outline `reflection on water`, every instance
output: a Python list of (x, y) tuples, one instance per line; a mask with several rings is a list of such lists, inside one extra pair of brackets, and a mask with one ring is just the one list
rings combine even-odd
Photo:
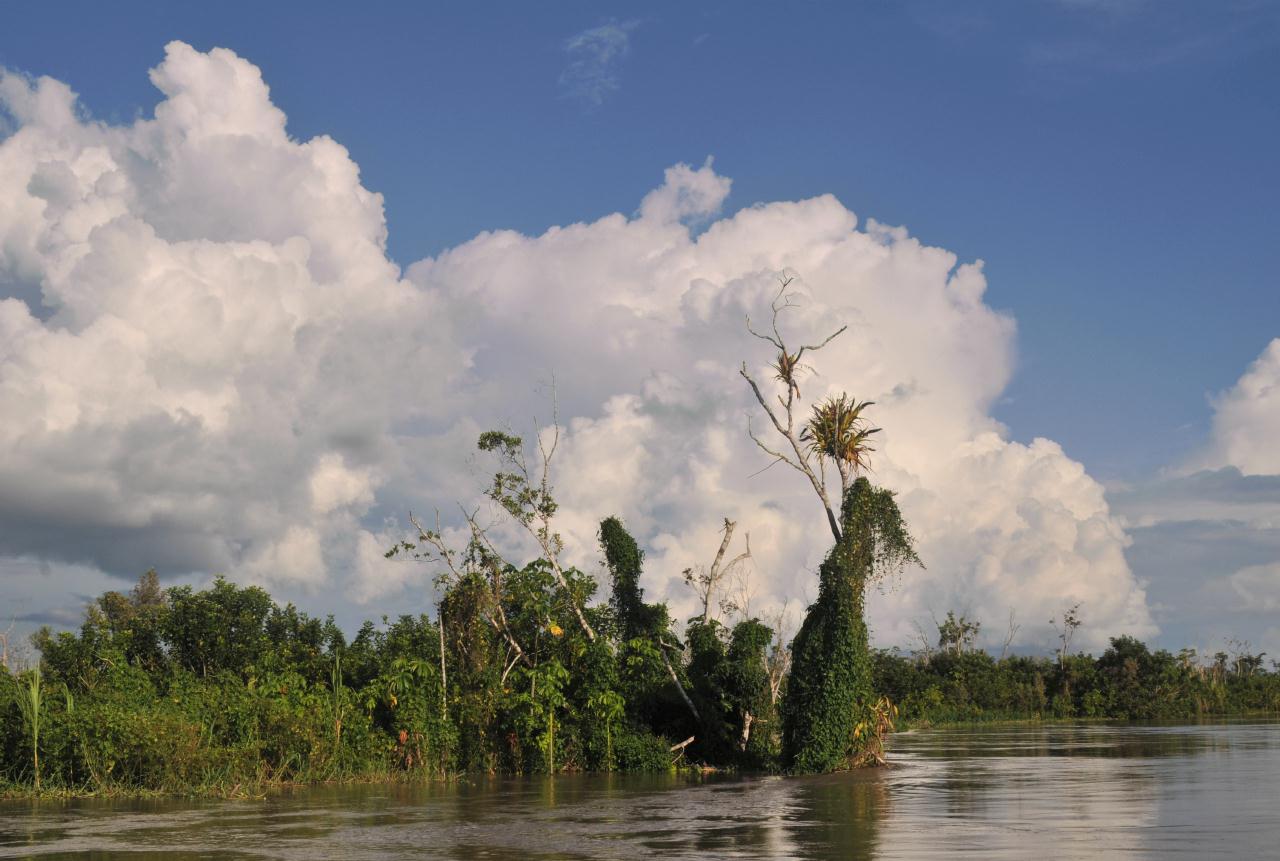
[(418, 787), (369, 786), (316, 789), (249, 802), (99, 801), (0, 803), (0, 858), (81, 859), (456, 859), (623, 859), (651, 856), (675, 858), (1125, 858), (1280, 857), (1274, 808), (1280, 789), (1280, 722), (1190, 726), (1053, 726), (918, 732), (894, 737), (892, 769), (815, 778), (570, 776), (548, 779), (483, 779)]

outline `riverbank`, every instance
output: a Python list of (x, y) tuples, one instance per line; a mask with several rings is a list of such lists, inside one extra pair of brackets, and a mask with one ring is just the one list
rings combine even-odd
[[(493, 781), (578, 778), (587, 779), (616, 775), (623, 779), (673, 777), (688, 781), (740, 777), (786, 776), (775, 772), (748, 771), (689, 762), (664, 769), (620, 775), (615, 772), (573, 772), (536, 776), (486, 772), (439, 775), (383, 770), (315, 780), (275, 780), (267, 779), (163, 788), (116, 785), (42, 788), (39, 792), (28, 785), (0, 784), (0, 801), (144, 800), (258, 800), (314, 790), (339, 790), (360, 787), (398, 791), (429, 787), (481, 785)], [(1129, 721), (1106, 717), (1007, 716), (935, 723), (924, 721), (901, 723), (888, 742), (889, 766), (895, 766), (894, 758), (902, 749), (895, 740), (932, 732), (969, 731), (984, 733), (1005, 730), (1062, 730), (1077, 727), (1119, 731), (1135, 730), (1212, 728), (1246, 724), (1280, 722), (1280, 711), (1256, 711), (1234, 714), (1206, 715), (1195, 721)]]
[(899, 725), (897, 734), (914, 731), (974, 729), (1020, 728), (1042, 726), (1049, 727), (1079, 725), (1120, 726), (1206, 726), (1253, 721), (1280, 721), (1280, 710), (1252, 710), (1235, 713), (1206, 714), (1194, 719), (1144, 720), (1134, 720), (1104, 716), (1063, 717), (1051, 715), (1003, 716), (932, 722), (925, 718), (914, 721), (904, 721)]
[(974, 727), (972, 732), (910, 732), (894, 739), (894, 767), (841, 775), (780, 779), (749, 774), (583, 774), (525, 777), (484, 776), (422, 783), (328, 784), (276, 793), (252, 801), (109, 797), (0, 802), (0, 857), (50, 856), (69, 861), (129, 861), (138, 857), (197, 857), (208, 860), (358, 857), (372, 861), (496, 857), (673, 858), (945, 858), (960, 861), (1008, 861), (1041, 855), (1049, 845), (1055, 858), (1084, 859), (1121, 856), (1136, 859), (1268, 857), (1273, 849), (1274, 799), (1280, 791), (1280, 722), (1185, 726), (1033, 723), (1006, 727)]
[[(503, 609), (510, 626), (520, 619), (519, 653), (483, 613), (492, 597), (486, 580), (460, 582), (443, 610), (445, 625), (423, 615), (365, 625), (349, 643), (336, 625), (275, 604), (263, 590), (219, 582), (208, 590), (162, 589), (150, 575), (129, 595), (107, 593), (90, 606), (80, 632), (42, 633), (40, 667), (13, 673), (0, 666), (0, 786), (10, 795), (54, 792), (88, 796), (159, 793), (189, 797), (253, 797), (283, 787), (360, 783), (422, 783), (474, 774), (663, 773), (681, 765), (712, 766), (728, 773), (832, 770), (853, 759), (845, 755), (811, 765), (785, 753), (787, 701), (795, 711), (799, 687), (769, 629), (752, 618), (728, 626), (693, 620), (678, 640), (662, 605), (627, 606), (665, 633), (627, 638), (612, 604), (588, 607), (590, 637), (569, 608), (533, 598), (565, 598), (544, 564), (504, 572), (504, 596), (520, 585), (529, 601)], [(1102, 655), (994, 656), (962, 645), (917, 656), (877, 650), (862, 667), (875, 704), (845, 692), (826, 704), (842, 716), (867, 709), (848, 734), (896, 723), (900, 728), (1057, 720), (1180, 720), (1280, 712), (1280, 675), (1261, 667), (1261, 656), (1218, 656), (1208, 665), (1187, 650), (1177, 655), (1119, 636)], [(557, 606), (563, 621), (546, 620)]]

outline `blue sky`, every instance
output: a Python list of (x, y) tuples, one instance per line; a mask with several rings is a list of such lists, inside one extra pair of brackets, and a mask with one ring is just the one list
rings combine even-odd
[[(1044, 0), (904, 3), (560, 3), (550, 4), (72, 3), (10, 4), (0, 38), (0, 68), (64, 81), (79, 95), (81, 115), (121, 129), (151, 117), (160, 95), (147, 76), (177, 39), (202, 52), (226, 47), (260, 71), (295, 143), (326, 134), (346, 147), (365, 187), (384, 196), (388, 256), (427, 294), (461, 302), (498, 278), (468, 256), (491, 246), (473, 236), (505, 228), (534, 238), (550, 228), (622, 213), (643, 227), (639, 206), (673, 164), (714, 167), (668, 179), (662, 189), (696, 189), (710, 201), (685, 219), (696, 232), (757, 204), (833, 195), (860, 219), (907, 227), (921, 242), (985, 264), (985, 310), (975, 318), (899, 320), (912, 338), (934, 326), (975, 326), (938, 339), (962, 344), (950, 359), (991, 352), (990, 365), (1013, 376), (989, 410), (1017, 444), (1048, 437), (1104, 486), (1128, 536), (1126, 584), (1146, 584), (1142, 613), (1106, 610), (1114, 620), (1154, 619), (1168, 644), (1207, 643), (1234, 630), (1280, 646), (1280, 633), (1261, 612), (1279, 608), (1280, 547), (1280, 487), (1255, 441), (1268, 438), (1266, 373), (1252, 389), (1237, 381), (1280, 333), (1280, 159), (1280, 3), (1263, 0)], [(52, 618), (54, 597), (72, 581), (88, 595), (135, 563), (119, 541), (152, 548), (181, 576), (206, 576), (201, 558), (267, 565), (313, 526), (282, 518), (275, 528), (228, 539), (234, 549), (203, 554), (162, 535), (161, 520), (141, 526), (146, 538), (95, 522), (82, 552), (54, 552), (52, 539), (0, 539), (0, 598), (20, 596), (27, 615)], [(369, 544), (386, 537), (378, 520), (422, 501), (385, 474), (408, 451), (439, 451), (423, 439), (402, 447), (406, 418), (387, 409), (379, 446), (401, 447), (378, 464), (345, 443), (295, 450), (297, 487), (371, 485), (343, 502)], [(204, 238), (173, 212), (144, 201), (134, 214), (168, 238)], [(536, 359), (480, 353), (478, 366), (515, 372), (557, 351), (516, 334)], [(56, 535), (63, 518), (17, 506), (12, 533)], [(31, 300), (38, 277), (7, 273), (0, 247), (0, 292)], [(585, 379), (580, 415), (593, 421), (608, 413), (609, 393)], [(1083, 520), (1092, 489), (1072, 486), (1054, 497)], [(319, 611), (335, 609), (315, 584), (302, 583), (296, 599)], [(237, 186), (235, 163), (210, 171), (206, 190)], [(463, 428), (459, 416), (414, 415), (414, 427)], [(532, 273), (527, 288), (558, 296), (552, 275)], [(569, 292), (555, 313), (569, 316), (592, 303)], [(988, 321), (986, 308), (1016, 320), (1016, 338)], [(633, 512), (663, 542), (658, 508)], [(378, 593), (357, 615), (393, 608), (395, 595)], [(834, 214), (805, 210), (805, 229), (820, 232)], [(329, 228), (303, 225), (296, 232), (321, 248)], [(305, 550), (325, 562), (349, 551), (326, 544)], [(291, 192), (262, 188), (263, 212)], [(209, 206), (235, 235), (238, 215)], [(275, 223), (304, 224), (306, 213), (282, 213)], [(627, 308), (645, 307), (644, 294), (616, 300)], [(927, 606), (904, 600), (897, 621)], [(191, 76), (180, 86), (216, 99)], [(947, 552), (983, 555), (955, 539)], [(300, 416), (321, 409), (298, 394)], [(463, 253), (412, 266), (470, 242)], [(976, 440), (981, 421), (957, 419)], [(276, 511), (302, 504), (282, 493)], [(991, 618), (1004, 610), (976, 599)], [(352, 236), (368, 227), (356, 213)]]
[[(1265, 2), (1044, 2), (979, 3), (417, 4), (129, 4), (127, 13), (98, 3), (17, 4), (8, 8), (0, 64), (71, 82), (97, 117), (124, 121), (150, 108), (155, 92), (137, 67), (158, 61), (164, 42), (180, 38), (199, 48), (228, 46), (261, 67), (297, 138), (327, 132), (350, 149), (367, 186), (385, 195), (392, 257), (406, 264), (491, 228), (508, 227), (527, 232), (630, 208), (664, 166), (714, 156), (717, 170), (735, 180), (728, 208), (830, 192), (861, 216), (908, 226), (917, 237), (987, 264), (990, 304), (1013, 312), (1020, 328), (1018, 372), (997, 412), (1016, 439), (1051, 436), (1103, 479), (1131, 479), (1185, 455), (1206, 434), (1210, 394), (1229, 386), (1273, 335), (1279, 318), (1280, 138), (1280, 6)], [(605, 70), (617, 83), (598, 105), (573, 95), (562, 83), (573, 35), (612, 23), (625, 32), (629, 49)]]

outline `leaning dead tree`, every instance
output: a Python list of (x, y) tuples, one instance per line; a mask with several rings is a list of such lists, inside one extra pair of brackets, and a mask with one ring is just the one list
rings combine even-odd
[(701, 621), (705, 625), (711, 620), (711, 609), (717, 592), (722, 590), (723, 580), (751, 558), (749, 532), (745, 537), (745, 550), (726, 563), (725, 560), (737, 523), (726, 518), (724, 523), (722, 540), (710, 568), (686, 568), (683, 573), (686, 583), (694, 589), (702, 606)]
[(557, 417), (551, 428), (549, 444), (540, 429), (536, 434), (540, 462), (536, 476), (526, 462), (522, 437), (495, 430), (482, 433), (477, 444), (480, 450), (496, 454), (501, 465), (485, 495), (501, 507), (536, 541), (545, 559), (563, 590), (581, 628), (590, 641), (596, 642), (597, 634), (587, 620), (581, 601), (573, 592), (560, 560), (564, 545), (561, 536), (552, 529), (552, 518), (558, 507), (551, 491), (551, 463), (559, 443), (560, 429)]
[(771, 366), (776, 381), (781, 384), (782, 392), (768, 397), (743, 363), (739, 371), (785, 445), (770, 445), (760, 438), (749, 425), (748, 431), (755, 444), (776, 462), (785, 463), (805, 476), (821, 502), (834, 538), (838, 543), (841, 537), (841, 526), (828, 494), (826, 462), (831, 460), (838, 474), (842, 501), (857, 473), (866, 468), (866, 456), (871, 450), (867, 440), (880, 429), (868, 426), (861, 414), (872, 402), (860, 402), (843, 394), (821, 401), (813, 407), (808, 418), (797, 416), (801, 400), (800, 377), (807, 368), (803, 361), (807, 353), (815, 353), (848, 329), (844, 325), (817, 343), (791, 348), (780, 331), (779, 320), (781, 313), (795, 306), (786, 290), (794, 279), (782, 278), (779, 292), (771, 304), (772, 315), (768, 332), (757, 331), (747, 316), (747, 328), (752, 335), (768, 343), (777, 353)]
[(780, 698), (783, 682), (790, 671), (792, 656), (790, 644), (792, 627), (788, 600), (765, 620), (772, 630), (771, 647), (766, 666), (768, 677), (771, 703), (776, 705)]

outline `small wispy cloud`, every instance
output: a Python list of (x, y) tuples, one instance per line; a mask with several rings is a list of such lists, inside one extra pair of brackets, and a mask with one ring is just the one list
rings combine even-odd
[(1056, 5), (1071, 10), (1080, 10), (1088, 12), (1098, 12), (1116, 15), (1124, 15), (1139, 11), (1144, 7), (1148, 5), (1147, 0), (1052, 0)]
[(1260, 50), (1272, 51), (1280, 32), (1280, 3), (1275, 0), (1223, 0), (1208, 13), (1208, 7), (1193, 0), (1170, 0), (1162, 5), (1145, 0), (1051, 0), (1053, 5), (1072, 14), (1061, 20), (1070, 25), (1059, 35), (1030, 42), (1023, 51), (1026, 63), (1041, 70), (1081, 77), (1092, 73), (1141, 72), (1184, 63), (1222, 60), (1235, 61), (1245, 53)]
[(638, 21), (610, 22), (585, 30), (566, 39), (563, 47), (570, 61), (559, 77), (559, 85), (564, 96), (578, 101), (588, 107), (599, 107), (611, 94), (619, 89), (618, 66), (630, 51), (630, 34), (638, 25)]

